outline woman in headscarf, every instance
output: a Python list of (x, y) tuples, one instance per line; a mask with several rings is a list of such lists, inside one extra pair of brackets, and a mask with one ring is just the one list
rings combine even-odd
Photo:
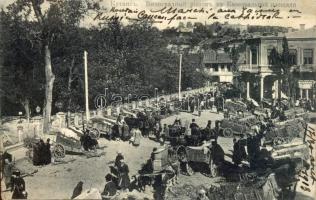
[(118, 185), (121, 190), (128, 190), (129, 188), (130, 183), (129, 172), (129, 168), (127, 164), (125, 163), (123, 157), (121, 160), (120, 158), (118, 169), (119, 174), (118, 181)]
[(140, 141), (142, 136), (140, 129), (136, 127), (137, 128), (133, 128), (131, 131), (132, 137), (130, 141), (131, 141), (134, 146), (138, 146), (140, 145)]

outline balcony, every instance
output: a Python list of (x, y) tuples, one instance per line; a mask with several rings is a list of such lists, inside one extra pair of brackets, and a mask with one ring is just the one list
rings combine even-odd
[(259, 67), (259, 72), (262, 73), (273, 73), (275, 68), (276, 71), (278, 69), (271, 65), (262, 65), (260, 66)]
[(258, 65), (242, 64), (243, 65), (239, 65), (238, 68), (240, 72), (244, 72), (257, 73), (259, 72), (259, 67)]
[(303, 65), (300, 65), (299, 67), (299, 71), (302, 72), (316, 72), (316, 65), (314, 64), (315, 65), (311, 64), (307, 64)]
[(244, 72), (257, 73), (273, 73), (274, 71), (272, 66), (270, 65), (261, 65), (259, 66), (257, 65), (243, 64), (238, 67), (238, 68), (240, 72)]
[(231, 76), (233, 75), (231, 71), (228, 71), (227, 69), (221, 70), (220, 67), (218, 71), (216, 71), (212, 68), (204, 68), (204, 72), (211, 76)]

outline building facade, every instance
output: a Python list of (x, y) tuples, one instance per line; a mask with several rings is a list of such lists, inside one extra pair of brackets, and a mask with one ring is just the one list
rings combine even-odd
[(208, 50), (204, 52), (203, 59), (203, 65), (205, 73), (211, 77), (211, 82), (228, 82), (232, 83), (233, 79), (232, 64), (232, 60), (228, 54), (224, 52), (220, 52), (213, 50)]
[[(316, 76), (315, 77), (316, 67), (316, 27), (310, 29), (306, 29), (302, 26), (300, 30), (284, 34), (286, 35), (274, 36), (263, 36), (252, 38), (246, 40), (246, 64), (239, 65), (239, 71), (254, 73), (259, 81), (260, 89), (260, 99), (267, 98), (279, 98), (278, 92), (280, 84), (278, 80), (279, 78), (276, 71), (280, 70), (272, 66), (270, 57), (270, 53), (274, 47), (280, 54), (282, 51), (282, 45), (283, 37), (287, 38), (289, 50), (289, 62), (291, 66), (292, 72), (296, 72), (298, 75), (298, 86), (297, 90), (298, 94), (296, 97), (309, 99), (314, 96), (313, 88), (315, 84)], [(249, 91), (254, 83), (248, 82), (247, 81), (247, 97), (249, 98)], [(285, 95), (282, 92), (281, 95)]]

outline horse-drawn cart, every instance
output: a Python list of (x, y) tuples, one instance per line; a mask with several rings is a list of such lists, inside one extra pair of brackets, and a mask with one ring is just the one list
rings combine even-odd
[(231, 137), (235, 135), (241, 135), (249, 133), (251, 131), (251, 127), (259, 122), (259, 120), (254, 115), (250, 115), (242, 118), (228, 119), (223, 119), (220, 127), (224, 137)]
[(112, 132), (112, 127), (116, 124), (116, 120), (114, 118), (106, 117), (94, 117), (89, 120), (88, 126), (91, 132), (97, 136), (99, 137), (102, 135), (110, 135)]
[(206, 145), (196, 147), (192, 146), (179, 146), (176, 151), (177, 156), (180, 161), (184, 163), (187, 163), (187, 174), (192, 176), (193, 172), (191, 166), (197, 164), (201, 166), (202, 165), (207, 168), (207, 171), (204, 173), (206, 176), (215, 177), (218, 175), (218, 166), (213, 157), (211, 144), (207, 145), (209, 146), (204, 146)]
[(56, 140), (53, 146), (53, 149), (52, 154), (54, 157), (55, 158), (64, 158), (66, 154), (66, 150), (68, 152), (74, 152), (78, 153), (81, 152), (81, 145), (80, 140), (76, 139), (75, 138), (66, 136), (67, 135), (57, 134), (56, 136)]
[(307, 125), (303, 118), (294, 118), (283, 122), (279, 122), (275, 123), (273, 127), (268, 128), (267, 132), (265, 136), (266, 143), (273, 143), (274, 146), (282, 144), (289, 143), (295, 138), (304, 138), (304, 133)]
[[(58, 132), (55, 136), (54, 140), (53, 141), (53, 147), (52, 154), (55, 158), (59, 159), (60, 158), (64, 158), (67, 152), (70, 153), (75, 153), (80, 154), (78, 153), (83, 153), (82, 146), (82, 142), (80, 136), (74, 133), (70, 134)], [(88, 148), (91, 149), (95, 149), (97, 146), (97, 141), (98, 137), (91, 131), (87, 131), (86, 129), (87, 136), (89, 137), (89, 141)]]

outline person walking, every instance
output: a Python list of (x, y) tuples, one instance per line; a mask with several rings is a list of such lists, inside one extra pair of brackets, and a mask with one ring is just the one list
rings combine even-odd
[(11, 190), (12, 194), (12, 199), (27, 199), (27, 192), (25, 190), (25, 182), (23, 178), (22, 178), (19, 170), (17, 170), (13, 173), (12, 180), (12, 186)]
[(118, 179), (118, 185), (121, 190), (125, 191), (129, 189), (130, 182), (129, 173), (129, 168), (127, 164), (125, 163), (123, 157), (121, 160), (120, 158), (118, 169), (119, 176)]
[(138, 147), (140, 144), (141, 139), (142, 135), (142, 134), (139, 128), (137, 126), (135, 129), (134, 127), (131, 131), (131, 133), (132, 137), (130, 141), (134, 146)]
[(51, 147), (50, 143), (50, 139), (48, 138), (45, 145), (45, 155), (44, 164), (46, 165), (51, 163), (51, 152), (50, 147)]
[(119, 114), (119, 115), (116, 122), (118, 127), (118, 136), (120, 140), (122, 138), (123, 130), (124, 123), (124, 119), (122, 115), (123, 114)]

